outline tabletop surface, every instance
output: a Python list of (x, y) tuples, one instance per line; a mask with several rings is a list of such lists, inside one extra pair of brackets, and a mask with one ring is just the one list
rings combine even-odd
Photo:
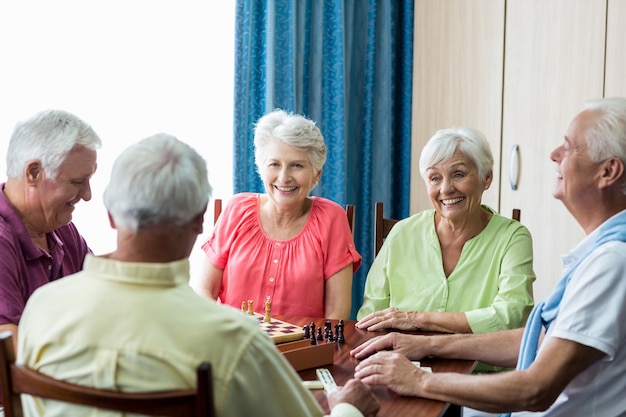
[[(398, 395), (384, 386), (372, 386), (372, 390), (382, 405), (377, 417), (391, 417), (414, 416), (427, 417), (442, 416), (447, 408), (448, 404), (438, 401)], [(367, 340), (382, 334), (384, 332), (370, 332), (354, 328), (355, 321), (345, 321), (344, 332), (345, 343), (330, 342), (335, 343), (334, 364), (325, 366), (331, 372), (336, 382), (340, 386), (353, 377), (355, 366), (360, 362), (349, 354), (350, 350)], [(420, 361), (422, 366), (431, 367), (433, 372), (447, 372), (470, 373), (476, 365), (474, 361), (425, 358)], [(281, 316), (278, 319), (300, 326), (309, 325), (313, 321), (317, 327), (324, 326), (325, 319), (314, 319), (303, 317)], [(326, 413), (330, 412), (324, 390), (313, 390), (314, 395)], [(303, 380), (317, 380), (315, 369), (308, 369), (298, 372)], [(331, 320), (333, 328), (337, 321)]]

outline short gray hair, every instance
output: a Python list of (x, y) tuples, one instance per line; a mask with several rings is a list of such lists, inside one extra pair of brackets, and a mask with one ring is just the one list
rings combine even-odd
[(205, 209), (212, 191), (208, 179), (206, 162), (192, 147), (167, 134), (158, 134), (147, 138), (129, 147), (118, 157), (113, 166), (110, 182), (104, 192), (104, 203), (119, 229), (135, 231), (159, 225), (178, 225), (186, 223)]
[[(600, 162), (611, 157), (615, 157), (621, 160), (626, 167), (626, 98), (621, 98), (615, 97), (592, 100), (585, 103), (584, 109), (594, 111), (598, 113), (598, 118), (593, 127), (590, 127), (585, 134), (585, 139), (590, 159), (594, 162)], [(622, 191), (626, 196), (626, 181), (622, 187)]]
[(56, 179), (59, 169), (64, 162), (68, 154), (74, 147), (79, 145), (94, 150), (100, 148), (102, 142), (90, 125), (71, 113), (61, 110), (48, 110), (39, 113), (33, 117), (17, 124), (11, 137), (7, 153), (7, 178), (18, 178), (22, 176), (27, 163), (33, 160), (39, 160), (49, 179)]
[(314, 122), (298, 114), (288, 113), (283, 110), (278, 109), (267, 114), (260, 118), (256, 124), (254, 132), (255, 162), (259, 173), (265, 160), (265, 153), (266, 145), (273, 139), (279, 140), (287, 144), (307, 151), (311, 163), (316, 173), (320, 172), (326, 160), (327, 148), (324, 142), (324, 138), (320, 130)]
[(489, 143), (483, 133), (475, 129), (467, 127), (441, 129), (433, 135), (423, 149), (420, 156), (419, 165), (420, 173), (425, 181), (427, 178), (427, 169), (443, 161), (449, 160), (457, 150), (461, 152), (465, 155), (477, 166), (479, 178), (483, 181), (487, 180), (488, 174), (492, 173), (494, 161)]

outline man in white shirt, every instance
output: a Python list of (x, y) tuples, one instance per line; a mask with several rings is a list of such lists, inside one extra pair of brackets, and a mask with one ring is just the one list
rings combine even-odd
[[(564, 259), (563, 276), (550, 296), (535, 307), (525, 328), (494, 333), (427, 337), (392, 334), (373, 339), (354, 349), (352, 355), (363, 360), (356, 368), (355, 376), (366, 383), (383, 384), (400, 393), (436, 399), (490, 412), (510, 413), (516, 415), (611, 417), (626, 415), (626, 330), (626, 138), (626, 98), (593, 100), (574, 118), (565, 134), (564, 143), (552, 152), (551, 158), (557, 165), (557, 178), (553, 193), (554, 197), (560, 200), (588, 235)], [(518, 367), (516, 371), (488, 375), (426, 374), (410, 364), (409, 359), (418, 359), (430, 355), (438, 357), (472, 359), (504, 367)]]

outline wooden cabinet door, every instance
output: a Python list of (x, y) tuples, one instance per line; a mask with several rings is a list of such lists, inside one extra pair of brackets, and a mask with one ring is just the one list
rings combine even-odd
[(606, 60), (605, 83), (605, 97), (626, 97), (626, 26), (623, 24), (626, 17), (626, 0), (608, 0), (607, 23)]
[[(550, 152), (562, 143), (564, 133), (571, 120), (581, 109), (585, 100), (603, 97), (606, 19), (606, 0), (507, 0), (502, 132), (502, 145), (501, 212), (508, 213), (513, 208), (521, 208), (521, 222), (528, 227), (533, 237), (535, 271), (537, 275), (535, 286), (535, 299), (540, 300), (547, 296), (561, 275), (561, 256), (569, 251), (585, 234), (560, 202), (552, 197), (552, 190), (555, 182), (556, 164), (550, 160)], [(519, 148), (517, 184), (517, 189), (513, 190), (510, 184), (511, 150), (516, 144)]]
[(437, 130), (450, 127), (467, 126), (481, 130), (491, 143), (494, 160), (494, 180), (491, 188), (483, 195), (483, 202), (498, 210), (500, 158), (500, 134), (501, 130), (504, 35), (504, 3), (500, 0), (415, 0), (412, 146), (411, 191), (411, 214), (433, 207), (426, 193), (425, 184), (419, 173), (419, 159), (423, 146)]

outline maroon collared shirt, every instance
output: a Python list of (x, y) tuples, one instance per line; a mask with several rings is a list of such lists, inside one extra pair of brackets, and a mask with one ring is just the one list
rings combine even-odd
[(33, 243), (19, 215), (4, 196), (4, 182), (0, 187), (0, 325), (9, 323), (18, 324), (27, 300), (36, 289), (49, 282), (80, 271), (86, 254), (91, 252), (85, 241), (78, 231), (73, 223), (61, 227), (52, 232), (47, 234), (49, 249), (49, 254)]

